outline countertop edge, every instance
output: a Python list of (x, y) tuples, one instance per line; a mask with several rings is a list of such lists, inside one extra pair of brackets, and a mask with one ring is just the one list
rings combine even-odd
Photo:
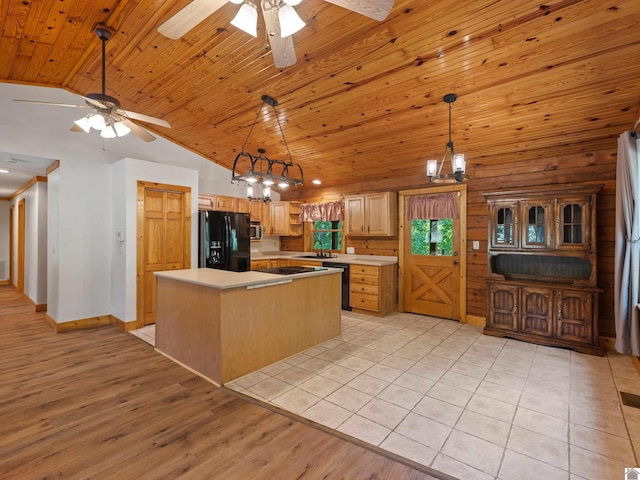
[[(220, 290), (224, 290), (236, 288), (254, 287), (283, 284), (298, 279), (333, 274), (337, 274), (342, 272), (342, 268), (329, 268), (325, 270), (286, 275), (281, 275), (254, 271), (240, 272), (235, 272), (202, 268), (194, 269), (173, 270), (154, 272), (154, 275), (165, 278), (203, 286)], [(221, 283), (213, 277), (242, 277), (244, 273), (246, 277), (253, 277), (250, 280), (238, 278), (225, 283)]]

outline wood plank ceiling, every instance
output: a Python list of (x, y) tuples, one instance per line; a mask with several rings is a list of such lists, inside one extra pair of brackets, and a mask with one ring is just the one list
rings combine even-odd
[[(230, 169), (266, 92), (279, 101), (278, 111), (294, 161), (302, 165), (306, 179), (320, 178), (329, 186), (424, 174), (427, 158), (441, 158), (447, 138), (447, 108), (442, 96), (455, 92), (459, 98), (453, 105), (453, 138), (457, 152), (465, 153), (469, 165), (475, 166), (615, 148), (617, 135), (632, 128), (640, 114), (640, 3), (636, 0), (555, 0), (545, 4), (524, 0), (499, 1), (397, 0), (388, 18), (381, 23), (321, 0), (305, 0), (295, 9), (308, 25), (293, 36), (298, 64), (281, 70), (273, 66), (261, 17), (257, 39), (229, 25), (239, 6), (228, 3), (176, 42), (160, 35), (156, 28), (190, 1), (132, 0), (10, 0), (0, 3), (0, 81), (61, 87), (77, 94), (101, 91), (100, 43), (93, 30), (101, 22), (115, 31), (107, 46), (106, 93), (119, 99), (123, 108), (167, 119), (173, 128), (149, 127), (149, 130)], [(245, 150), (255, 154), (263, 146), (270, 158), (287, 159), (273, 114), (266, 106)]]

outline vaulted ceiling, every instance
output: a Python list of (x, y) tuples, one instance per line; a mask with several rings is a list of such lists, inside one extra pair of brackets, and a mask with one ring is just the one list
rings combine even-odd
[[(118, 98), (124, 109), (164, 118), (172, 124), (171, 129), (138, 123), (149, 130), (230, 169), (262, 102), (263, 93), (274, 97), (293, 160), (303, 166), (305, 179), (320, 178), (328, 186), (423, 174), (427, 158), (441, 158), (447, 138), (447, 107), (442, 97), (451, 92), (459, 97), (453, 105), (453, 138), (457, 152), (463, 152), (471, 166), (615, 148), (617, 135), (632, 128), (640, 115), (640, 8), (638, 0), (554, 0), (545, 4), (524, 0), (495, 1), (396, 0), (388, 17), (381, 23), (322, 0), (303, 0), (296, 10), (307, 26), (293, 36), (298, 62), (284, 70), (274, 67), (261, 17), (256, 39), (229, 24), (239, 7), (229, 2), (177, 41), (161, 36), (156, 28), (190, 1), (132, 0), (10, 0), (0, 3), (0, 81), (61, 87), (81, 95), (101, 90), (101, 44), (94, 32), (97, 23), (114, 30), (107, 44), (106, 93)], [(285, 159), (286, 152), (271, 110), (265, 107), (245, 149), (254, 154), (261, 146), (271, 158)]]

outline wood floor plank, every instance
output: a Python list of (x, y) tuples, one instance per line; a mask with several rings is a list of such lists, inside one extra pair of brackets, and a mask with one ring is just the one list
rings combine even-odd
[(160, 355), (138, 338), (109, 327), (55, 334), (45, 321), (44, 313), (38, 313), (9, 286), (0, 287), (0, 479), (130, 479), (262, 479), (327, 478), (417, 479), (450, 478), (445, 475), (413, 467), (360, 445), (220, 389)]

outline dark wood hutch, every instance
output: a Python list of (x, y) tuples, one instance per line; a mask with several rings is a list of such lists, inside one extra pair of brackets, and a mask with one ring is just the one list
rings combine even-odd
[(602, 185), (540, 187), (496, 192), (483, 194), (488, 203), (488, 267), (487, 290), (487, 322), (483, 333), (496, 336), (504, 336), (540, 344), (572, 348), (579, 352), (602, 355), (604, 351), (599, 345), (598, 330), (598, 303), (596, 235), (596, 195), (602, 189)]

